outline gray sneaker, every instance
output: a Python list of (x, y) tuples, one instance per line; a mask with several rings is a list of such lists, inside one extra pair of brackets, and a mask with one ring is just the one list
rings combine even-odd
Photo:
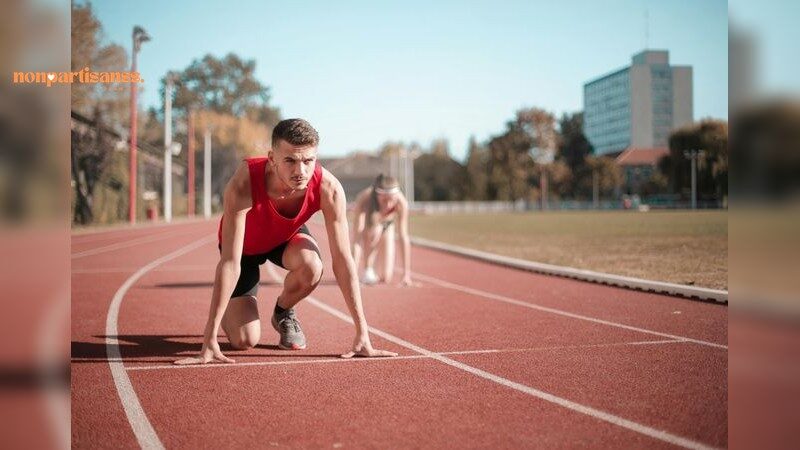
[(295, 315), (293, 307), (280, 315), (273, 314), (271, 323), (274, 329), (280, 333), (280, 337), (279, 348), (286, 350), (298, 350), (306, 348), (306, 338)]

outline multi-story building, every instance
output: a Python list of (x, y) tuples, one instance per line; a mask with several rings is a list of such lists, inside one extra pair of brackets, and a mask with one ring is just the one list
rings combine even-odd
[(692, 66), (670, 66), (668, 50), (647, 50), (632, 56), (632, 64), (584, 84), (584, 132), (597, 155), (618, 154), (628, 148), (664, 148), (668, 146), (668, 140), (671, 130), (693, 122)]

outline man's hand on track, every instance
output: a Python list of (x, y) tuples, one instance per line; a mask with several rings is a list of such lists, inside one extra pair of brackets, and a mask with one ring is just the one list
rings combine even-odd
[(190, 365), (205, 364), (213, 362), (228, 363), (234, 363), (234, 360), (224, 355), (221, 351), (218, 343), (215, 338), (212, 342), (205, 342), (199, 356), (181, 359), (174, 362), (175, 365)]

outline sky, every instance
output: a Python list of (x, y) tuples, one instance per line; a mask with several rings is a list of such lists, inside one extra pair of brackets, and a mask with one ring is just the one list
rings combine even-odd
[(271, 105), (279, 107), (284, 118), (301, 117), (310, 121), (321, 134), (320, 153), (328, 158), (357, 150), (374, 150), (387, 140), (429, 144), (432, 139), (447, 138), (452, 156), (463, 161), (471, 135), (481, 142), (501, 133), (518, 108), (538, 106), (559, 115), (582, 110), (582, 87), (585, 82), (629, 64), (631, 56), (645, 48), (669, 50), (671, 64), (694, 66), (694, 118), (728, 118), (727, 58), (728, 2), (711, 0), (505, 1), (292, 1), (141, 1), (94, 0), (91, 5), (104, 28), (106, 40), (130, 50), (133, 25), (143, 26), (153, 39), (142, 46), (138, 64), (145, 83), (140, 108), (159, 107), (158, 82), (168, 70), (180, 70), (209, 53), (220, 58), (231, 51), (256, 62), (256, 77), (271, 90)]
[(762, 95), (793, 95), (796, 99), (800, 91), (800, 57), (800, 28), (796, 25), (800, 17), (800, 2), (793, 0), (769, 0), (763, 4), (746, 0), (733, 0), (729, 3), (730, 13), (730, 27), (752, 38), (756, 47), (755, 76), (755, 90)]

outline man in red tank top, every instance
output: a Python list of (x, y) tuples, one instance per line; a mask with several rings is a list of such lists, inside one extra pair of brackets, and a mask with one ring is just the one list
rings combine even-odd
[(317, 163), (318, 134), (309, 123), (301, 119), (289, 119), (280, 122), (273, 131), (271, 148), (268, 157), (246, 159), (226, 185), (223, 200), (224, 211), (218, 233), (221, 257), (217, 266), (208, 320), (204, 332), (204, 341), (200, 356), (178, 360), (175, 364), (203, 364), (213, 362), (234, 362), (221, 352), (217, 339), (220, 327), (224, 330), (232, 346), (238, 349), (253, 348), (260, 340), (261, 325), (256, 302), (256, 295), (260, 277), (259, 267), (268, 260), (288, 271), (273, 311), (271, 323), (280, 336), (279, 346), (284, 349), (302, 349), (306, 347), (306, 339), (293, 307), (314, 290), (321, 280), (323, 268), (319, 247), (304, 223), (320, 209), (323, 213), (332, 259), (332, 269), (355, 325), (356, 335), (350, 352), (341, 356), (396, 356), (396, 353), (374, 349), (371, 344), (362, 305), (356, 269), (350, 250), (344, 190), (337, 179)]

